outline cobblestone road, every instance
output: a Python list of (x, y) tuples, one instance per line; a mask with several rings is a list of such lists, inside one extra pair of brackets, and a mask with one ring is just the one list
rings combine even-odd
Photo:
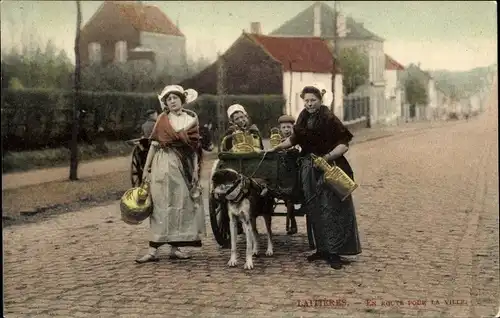
[[(191, 250), (194, 258), (186, 261), (169, 261), (164, 250), (162, 261), (155, 264), (136, 265), (133, 259), (146, 251), (147, 226), (131, 227), (119, 221), (117, 204), (63, 215), (41, 223), (16, 226), (4, 229), (4, 306), (7, 317), (272, 317), (492, 317), (498, 309), (499, 297), (497, 112), (492, 110), (480, 117), (452, 126), (405, 134), (357, 145), (348, 153), (360, 188), (354, 193), (363, 250), (357, 261), (337, 272), (322, 263), (310, 264), (305, 261), (307, 246), (304, 220), (299, 220), (299, 234), (290, 238), (285, 235), (284, 218), (274, 218), (273, 228), (276, 233), (275, 256), (257, 258), (254, 271), (246, 272), (241, 267), (228, 269), (229, 250), (219, 250), (209, 233), (201, 250)], [(240, 259), (243, 255), (244, 239), (239, 239)], [(308, 301), (325, 299), (330, 301), (313, 303)]]

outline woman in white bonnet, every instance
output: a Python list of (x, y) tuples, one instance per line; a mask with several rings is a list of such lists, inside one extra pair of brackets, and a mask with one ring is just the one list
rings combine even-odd
[(196, 91), (189, 89), (185, 91), (180, 85), (170, 85), (165, 87), (159, 97), (163, 112), (159, 115), (150, 137), (151, 145), (145, 167), (145, 178), (151, 181), (151, 193), (153, 205), (153, 212), (150, 218), (150, 230), (151, 234), (148, 253), (135, 261), (139, 263), (158, 261), (157, 253), (160, 246), (167, 244), (171, 246), (170, 257), (180, 259), (190, 258), (187, 254), (181, 251), (179, 247), (202, 247), (201, 237), (206, 235), (203, 202), (200, 195), (199, 181), (201, 152), (198, 116), (193, 111), (184, 109), (184, 105), (197, 97)]

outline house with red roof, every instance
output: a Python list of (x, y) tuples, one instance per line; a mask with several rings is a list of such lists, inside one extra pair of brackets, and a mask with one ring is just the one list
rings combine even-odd
[[(332, 73), (334, 66), (331, 49), (325, 41), (316, 37), (278, 37), (261, 35), (259, 23), (252, 23), (251, 33), (244, 32), (222, 56), (224, 73), (223, 84), (226, 93), (236, 95), (241, 94), (256, 95), (275, 94), (284, 95), (287, 102), (282, 112), (296, 117), (303, 108), (303, 103), (299, 95), (304, 86), (318, 83), (331, 91), (332, 87)], [(217, 94), (217, 86), (218, 62), (216, 61), (200, 73), (182, 82), (181, 86), (190, 87), (204, 94)], [(342, 75), (338, 74), (335, 81), (335, 91), (336, 111), (342, 109)]]
[(394, 123), (406, 113), (404, 99), (404, 88), (401, 79), (402, 73), (406, 68), (390, 56), (385, 53), (385, 70), (384, 74), (385, 84), (385, 94), (386, 102), (385, 109), (386, 113), (384, 117), (385, 122), (389, 124)]
[(186, 38), (176, 25), (158, 7), (137, 2), (105, 1), (103, 3), (81, 30), (80, 47), (82, 65), (88, 65), (94, 63), (102, 64), (117, 63), (123, 63), (133, 60), (147, 60), (154, 64), (159, 71), (167, 67), (178, 67), (185, 70), (186, 60)]
[[(383, 115), (385, 111), (384, 50), (384, 39), (366, 28), (363, 23), (356, 21), (350, 16), (345, 17), (341, 12), (337, 12), (338, 16), (337, 25), (337, 30), (338, 34), (337, 43), (340, 49), (349, 48), (356, 48), (365, 52), (368, 56), (369, 60), (368, 81), (369, 87), (364, 94), (369, 97), (370, 103), (370, 114), (369, 119), (372, 126), (385, 121)], [(334, 22), (335, 10), (329, 4), (320, 1), (316, 1), (274, 30), (268, 35), (283, 37), (320, 37), (332, 43), (335, 30)], [(364, 91), (364, 86), (359, 88)]]

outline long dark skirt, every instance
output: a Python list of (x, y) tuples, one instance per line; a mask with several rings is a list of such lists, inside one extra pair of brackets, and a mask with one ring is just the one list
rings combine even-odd
[[(330, 254), (345, 255), (356, 255), (361, 253), (361, 246), (359, 238), (354, 206), (352, 196), (350, 196), (342, 202), (324, 182), (323, 173), (313, 166), (311, 157), (308, 155), (301, 160), (300, 175), (304, 202), (303, 207), (308, 215), (311, 222), (316, 243), (317, 252)], [(342, 157), (335, 163), (353, 179), (352, 169), (346, 159)]]

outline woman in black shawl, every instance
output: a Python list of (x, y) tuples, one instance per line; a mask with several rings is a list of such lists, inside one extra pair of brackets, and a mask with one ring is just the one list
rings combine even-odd
[(300, 114), (294, 128), (293, 135), (270, 151), (277, 151), (286, 149), (298, 144), (302, 149), (302, 156), (300, 168), (300, 179), (303, 195), (303, 207), (306, 211), (312, 224), (316, 246), (316, 252), (307, 257), (308, 261), (324, 259), (335, 269), (339, 269), (343, 266), (340, 255), (356, 255), (361, 253), (361, 247), (359, 239), (354, 205), (351, 195), (342, 202), (329, 188), (325, 186), (322, 177), (323, 173), (313, 166), (311, 154), (321, 156), (331, 164), (334, 163), (353, 179), (353, 171), (344, 155), (353, 136), (337, 117), (327, 107), (322, 104), (322, 94), (319, 89), (313, 86), (305, 86), (300, 96), (304, 101), (305, 107)]

